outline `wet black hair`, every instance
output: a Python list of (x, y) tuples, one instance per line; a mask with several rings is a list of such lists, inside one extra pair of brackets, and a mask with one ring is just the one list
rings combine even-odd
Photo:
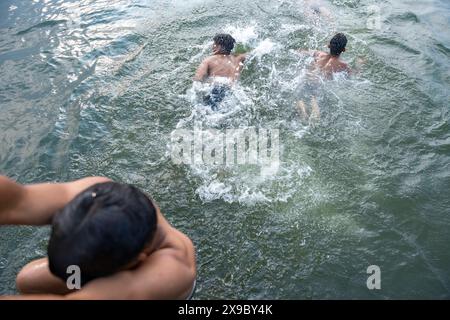
[(233, 49), (236, 42), (236, 41), (231, 35), (227, 34), (217, 34), (213, 39), (213, 40), (216, 45), (220, 45), (222, 48), (222, 52), (220, 53), (229, 54), (230, 54)]
[(330, 54), (334, 56), (339, 56), (344, 50), (347, 44), (347, 40), (346, 36), (342, 33), (338, 33), (331, 39), (330, 44)]
[(94, 279), (114, 274), (134, 261), (142, 251), (152, 240), (156, 231), (157, 219), (157, 211), (150, 199), (142, 192), (134, 186), (112, 182), (95, 184), (81, 193), (76, 197), (54, 216), (52, 224), (52, 229), (48, 247), (49, 268), (54, 275), (66, 281), (71, 274), (67, 274), (67, 268), (72, 265), (80, 267), (82, 285)]

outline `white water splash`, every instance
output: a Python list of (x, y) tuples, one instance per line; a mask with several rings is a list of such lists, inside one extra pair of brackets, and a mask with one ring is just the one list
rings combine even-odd
[[(238, 203), (242, 205), (252, 206), (262, 203), (286, 202), (302, 189), (303, 182), (314, 171), (300, 160), (284, 162), (281, 154), (281, 163), (262, 166), (253, 165), (211, 166), (200, 164), (192, 164), (185, 168), (194, 176), (199, 183), (196, 189), (196, 194), (204, 203), (220, 200), (230, 203)], [(191, 114), (178, 122), (175, 128), (193, 130), (196, 125), (200, 123), (204, 130), (211, 129), (220, 130), (242, 128), (255, 125), (254, 116), (257, 112), (255, 102), (258, 98), (258, 91), (251, 87), (246, 87), (238, 82), (233, 86), (232, 93), (222, 102), (218, 111), (213, 111), (203, 103), (202, 97), (210, 92), (212, 85), (205, 83), (194, 83), (190, 89), (182, 96), (191, 107)], [(256, 23), (241, 27), (231, 24), (221, 29), (231, 34), (238, 42), (254, 48), (251, 52), (247, 66), (254, 58), (261, 68), (267, 67), (264, 57), (273, 57), (284, 49), (270, 38), (261, 38)], [(270, 61), (273, 70), (269, 76), (272, 80), (282, 86), (283, 91), (292, 92), (304, 78), (304, 73), (302, 69), (292, 68), (293, 77), (286, 77), (282, 70), (278, 71)], [(199, 45), (200, 53), (194, 57), (199, 62), (207, 53), (210, 43)], [(280, 123), (259, 123), (258, 128), (264, 129), (279, 128)], [(301, 138), (306, 131), (305, 127), (297, 126), (301, 132), (295, 139)], [(279, 140), (283, 150), (283, 140)], [(286, 126), (284, 120), (282, 126)]]
[(229, 25), (224, 28), (224, 32), (229, 34), (239, 43), (241, 43), (247, 45), (251, 44), (254, 40), (258, 39), (258, 35), (256, 31), (257, 25), (254, 23), (250, 23), (250, 25), (246, 27), (242, 28), (240, 28), (236, 26)]
[(269, 39), (266, 39), (259, 43), (259, 45), (252, 51), (252, 55), (260, 59), (261, 59), (262, 56), (270, 53), (276, 49), (277, 48), (277, 44), (273, 42)]

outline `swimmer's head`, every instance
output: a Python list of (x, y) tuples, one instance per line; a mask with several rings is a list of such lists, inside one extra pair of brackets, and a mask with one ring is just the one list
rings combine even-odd
[(112, 182), (108, 182), (95, 185), (82, 192), (54, 216), (51, 235), (48, 246), (48, 252), (49, 266), (52, 273), (65, 281), (72, 275), (67, 273), (67, 268), (73, 265), (79, 267), (81, 272), (81, 283), (84, 284), (96, 278), (108, 276), (125, 269), (136, 263), (143, 253), (150, 247), (156, 231), (157, 221), (157, 209), (149, 198), (136, 187)]
[(236, 41), (231, 35), (227, 34), (217, 34), (213, 39), (214, 43), (213, 45), (213, 49), (214, 53), (219, 54), (230, 54), (233, 49), (236, 42)]
[(334, 56), (338, 56), (343, 52), (345, 52), (347, 43), (347, 39), (345, 35), (342, 33), (337, 33), (331, 40), (329, 46), (330, 50), (330, 54)]

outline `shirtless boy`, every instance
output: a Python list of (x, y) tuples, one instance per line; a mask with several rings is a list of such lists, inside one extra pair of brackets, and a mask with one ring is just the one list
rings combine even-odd
[(205, 97), (205, 101), (213, 110), (217, 109), (219, 104), (225, 97), (230, 89), (232, 84), (238, 79), (243, 68), (246, 54), (235, 55), (231, 53), (236, 42), (234, 38), (228, 34), (217, 34), (213, 39), (213, 55), (205, 59), (198, 68), (193, 81), (207, 82), (212, 83), (212, 89), (210, 95)]
[[(48, 256), (30, 263), (21, 270), (16, 279), (17, 288), (23, 295), (8, 297), (14, 299), (136, 299), (140, 300), (153, 299), (187, 299), (195, 287), (196, 267), (194, 246), (188, 237), (171, 226), (164, 217), (157, 206), (145, 193), (130, 185), (116, 183), (106, 178), (96, 177), (87, 178), (68, 183), (50, 184), (21, 185), (4, 176), (0, 176), (0, 225), (39, 225), (52, 224), (52, 229), (47, 252)], [(70, 266), (78, 266), (80, 273), (80, 289), (67, 285), (72, 275)]]
[[(306, 50), (300, 50), (300, 52), (312, 55), (314, 59), (313, 70), (321, 74), (327, 79), (332, 79), (335, 73), (339, 73), (342, 72), (348, 75), (352, 72), (347, 63), (346, 63), (340, 59), (341, 54), (346, 51), (347, 39), (345, 35), (341, 33), (337, 33), (331, 40), (328, 46), (331, 52), (327, 53), (322, 51)], [(303, 119), (309, 119), (309, 121), (320, 119), (320, 110), (315, 96), (313, 96), (311, 100), (312, 108), (309, 117), (306, 108), (305, 104), (302, 100), (297, 103), (297, 107)]]
[(345, 35), (341, 33), (337, 33), (331, 40), (328, 46), (331, 52), (327, 53), (322, 51), (318, 51), (310, 50), (309, 51), (301, 50), (301, 52), (306, 52), (314, 57), (314, 68), (319, 71), (323, 74), (329, 79), (331, 79), (335, 73), (344, 72), (350, 74), (351, 70), (347, 63), (341, 60), (341, 54), (346, 51), (347, 39)]

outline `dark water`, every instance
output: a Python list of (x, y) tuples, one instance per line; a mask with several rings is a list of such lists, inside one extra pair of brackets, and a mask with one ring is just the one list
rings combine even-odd
[[(449, 111), (450, 3), (445, 0), (396, 1), (343, 0), (323, 1), (330, 15), (319, 17), (302, 1), (214, 1), (210, 0), (138, 1), (55, 1), (1, 0), (0, 9), (0, 172), (21, 182), (62, 181), (100, 174), (139, 186), (153, 195), (170, 221), (194, 240), (198, 255), (198, 299), (225, 298), (296, 298), (450, 298), (450, 115)], [(191, 128), (195, 118), (206, 128), (236, 128), (249, 126), (280, 129), (281, 161), (279, 170), (266, 176), (251, 166), (226, 168), (175, 165), (169, 156), (170, 134), (175, 128)], [(191, 79), (200, 60), (209, 53), (212, 35), (220, 31), (230, 31), (239, 41), (256, 50), (243, 71), (241, 82), (222, 113), (210, 114), (194, 103)], [(305, 47), (321, 49), (336, 31), (345, 32), (350, 40), (344, 57), (358, 72), (349, 80), (339, 78), (316, 88), (322, 119), (314, 126), (303, 125), (294, 108), (296, 101), (304, 98), (303, 82), (307, 61), (293, 51)], [(14, 276), (26, 262), (45, 255), (48, 228), (4, 227), (0, 228), (0, 294), (15, 293)], [(370, 291), (366, 288), (367, 269), (371, 265), (381, 266), (382, 290)], [(380, 25), (374, 28), (367, 24), (374, 5), (379, 5)]]

